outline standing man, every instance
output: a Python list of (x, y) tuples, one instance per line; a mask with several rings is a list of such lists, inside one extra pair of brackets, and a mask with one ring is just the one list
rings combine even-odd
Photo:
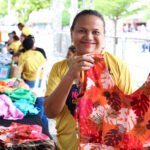
[(23, 34), (26, 36), (29, 36), (31, 33), (28, 27), (26, 26), (22, 23), (18, 23), (18, 25), (17, 25), (19, 29), (22, 33)]

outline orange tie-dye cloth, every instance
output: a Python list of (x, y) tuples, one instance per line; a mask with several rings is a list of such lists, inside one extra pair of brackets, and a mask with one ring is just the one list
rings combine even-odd
[(83, 72), (81, 77), (83, 81), (81, 89), (78, 100), (78, 104), (77, 109), (78, 111), (77, 116), (77, 123), (79, 127), (79, 135), (80, 139), (79, 150), (141, 150), (150, 148), (150, 75), (141, 88), (140, 87), (137, 91), (130, 95), (125, 95), (114, 83), (110, 75), (106, 65), (102, 54), (95, 54), (94, 57), (95, 61), (95, 65), (90, 69)]

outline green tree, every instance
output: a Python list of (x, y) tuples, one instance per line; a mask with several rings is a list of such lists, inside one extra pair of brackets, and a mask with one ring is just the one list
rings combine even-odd
[(62, 15), (62, 26), (68, 26), (69, 24), (70, 18), (70, 14), (68, 10), (63, 10)]
[(69, 9), (71, 4), (71, 1), (69, 0), (63, 0), (64, 2), (64, 9), (62, 13), (62, 26), (68, 26), (69, 25), (70, 17)]
[(145, 18), (146, 20), (150, 20), (150, 10), (149, 12), (150, 8), (150, 6), (149, 4), (147, 8), (149, 8), (145, 10)]
[[(111, 0), (113, 1), (107, 0), (95, 0), (94, 3), (95, 9), (99, 11), (103, 14), (111, 19), (114, 23), (114, 37), (116, 37), (117, 33), (117, 23), (119, 19), (127, 16), (135, 14), (140, 11), (146, 9), (147, 5), (142, 5), (134, 7), (136, 3), (141, 1), (143, 0)], [(114, 44), (114, 53), (116, 53), (115, 50), (115, 46), (116, 44)], [(115, 42), (116, 43), (116, 39)]]
[[(12, 9), (18, 16), (19, 20), (23, 22), (28, 20), (29, 16), (31, 12), (36, 11), (41, 9), (50, 7), (51, 5), (51, 0), (45, 0), (47, 1), (43, 0), (10, 0), (11, 7), (11, 11)], [(0, 11), (0, 15), (1, 17), (7, 15), (7, 6), (8, 8), (7, 4), (8, 5), (6, 0), (1, 0)]]
[(0, 3), (0, 18), (5, 17), (3, 16), (7, 15), (7, 13), (8, 9), (6, 8), (8, 8), (7, 3), (7, 1), (3, 0), (1, 0)]
[(42, 0), (35, 0), (37, 1), (33, 0), (16, 0), (17, 2), (16, 4), (15, 2), (14, 8), (15, 10), (18, 14), (19, 20), (22, 21), (27, 21), (29, 17), (30, 13), (33, 13), (31, 12), (39, 10), (41, 9), (50, 7), (51, 3), (51, 0), (46, 0), (48, 1)]

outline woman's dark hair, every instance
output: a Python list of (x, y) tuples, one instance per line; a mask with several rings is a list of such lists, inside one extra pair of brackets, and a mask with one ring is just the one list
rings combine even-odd
[(66, 57), (67, 58), (73, 57), (71, 56), (73, 55), (76, 53), (76, 49), (74, 45), (72, 45), (68, 47), (68, 51)]
[(70, 45), (72, 46), (68, 46), (70, 47), (67, 49), (73, 53), (77, 52), (76, 51), (76, 49), (74, 45)]
[(102, 20), (104, 27), (104, 33), (105, 31), (105, 23), (102, 13), (101, 15), (98, 11), (94, 10), (89, 10), (91, 9), (88, 10), (84, 10), (80, 12), (76, 15), (74, 19), (71, 27), (71, 31), (73, 31), (76, 23), (78, 19), (82, 16), (89, 15), (97, 16), (98, 17)]
[(20, 22), (17, 24), (17, 26), (24, 27), (24, 24)]
[(16, 35), (16, 31), (13, 31), (10, 33)]
[(8, 34), (9, 38), (11, 35), (17, 35), (16, 32), (17, 31), (13, 31), (9, 33)]
[(22, 45), (25, 51), (24, 52), (33, 48), (34, 42), (32, 38), (28, 37), (26, 37), (23, 42)]
[(35, 37), (34, 36), (30, 34), (30, 35), (27, 36), (27, 38), (31, 38), (35, 43)]
[(19, 41), (19, 37), (17, 35), (13, 35), (13, 39), (16, 41)]

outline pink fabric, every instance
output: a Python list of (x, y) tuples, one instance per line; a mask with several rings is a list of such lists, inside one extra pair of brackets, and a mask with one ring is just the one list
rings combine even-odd
[(9, 97), (3, 94), (4, 95), (0, 95), (0, 116), (4, 118), (3, 119), (13, 120), (22, 119), (24, 116), (24, 114), (18, 109), (16, 107), (13, 103)]

